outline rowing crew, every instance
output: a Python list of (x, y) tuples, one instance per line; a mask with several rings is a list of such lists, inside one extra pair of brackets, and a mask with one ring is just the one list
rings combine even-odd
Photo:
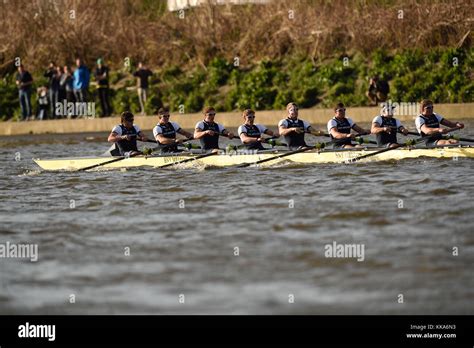
[[(346, 110), (343, 103), (338, 103), (334, 109), (334, 117), (328, 121), (327, 126), (328, 135), (322, 131), (313, 129), (309, 123), (298, 118), (298, 106), (292, 102), (287, 105), (287, 117), (278, 123), (278, 133), (273, 131), (262, 125), (255, 123), (255, 112), (250, 109), (244, 110), (243, 115), (244, 123), (238, 129), (238, 135), (244, 147), (250, 150), (264, 150), (262, 144), (270, 139), (283, 136), (289, 149), (293, 150), (299, 148), (308, 146), (305, 141), (305, 134), (309, 133), (315, 136), (330, 136), (334, 148), (343, 148), (362, 147), (353, 141), (357, 136), (374, 134), (379, 147), (399, 147), (397, 133), (408, 134), (408, 130), (394, 116), (393, 111), (395, 107), (387, 104), (382, 107), (381, 114), (374, 118), (370, 130), (362, 128), (346, 116)], [(219, 149), (219, 137), (224, 136), (233, 139), (234, 134), (215, 121), (216, 112), (214, 108), (209, 107), (204, 110), (204, 119), (196, 124), (194, 134), (185, 131), (175, 122), (170, 121), (170, 113), (168, 109), (162, 108), (158, 110), (159, 121), (153, 130), (154, 139), (161, 146), (161, 152), (180, 152), (177, 146), (193, 139), (200, 139), (202, 151), (214, 151)], [(423, 138), (427, 147), (449, 145), (459, 143), (454, 139), (443, 139), (443, 135), (449, 131), (441, 125), (453, 128), (465, 128), (461, 122), (452, 122), (433, 112), (433, 102), (429, 100), (422, 100), (420, 108), (420, 112), (415, 121), (417, 131)], [(137, 139), (141, 141), (149, 141), (137, 125), (133, 123), (134, 117), (131, 112), (125, 111), (121, 117), (121, 124), (114, 127), (107, 140), (116, 146), (110, 153), (115, 156), (120, 155), (133, 154), (138, 152)], [(177, 134), (182, 135), (186, 138), (177, 138)], [(264, 133), (272, 138), (264, 138)]]

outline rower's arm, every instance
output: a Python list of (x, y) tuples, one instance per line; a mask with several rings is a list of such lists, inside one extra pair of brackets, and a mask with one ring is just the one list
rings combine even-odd
[(279, 126), (279, 133), (282, 137), (283, 136), (287, 135), (292, 132), (297, 132), (296, 129), (298, 128), (288, 128), (284, 126)]
[(269, 135), (273, 137), (273, 136), (277, 136), (279, 135), (275, 133), (269, 129), (266, 129), (264, 133), (265, 134)]
[(147, 141), (148, 139), (144, 133), (140, 131), (138, 134), (138, 138), (142, 141)]
[(341, 133), (337, 131), (335, 127), (334, 127), (330, 129), (330, 134), (331, 134), (333, 138), (338, 139), (352, 138), (354, 136), (351, 134)]
[(315, 136), (323, 136), (325, 134), (324, 131), (320, 130), (316, 130), (311, 127), (308, 128), (308, 133), (309, 133)]
[(234, 135), (233, 133), (228, 131), (229, 130), (224, 129), (222, 132), (222, 135), (226, 136), (231, 139), (235, 136)]
[(398, 128), (398, 132), (399, 132), (406, 136), (407, 134), (408, 136), (409, 130), (402, 125), (399, 127)]
[(108, 137), (108, 142), (112, 142), (113, 143), (117, 142), (123, 139), (122, 136), (119, 135), (115, 132), (111, 132)]
[(181, 129), (176, 132), (184, 136), (189, 139), (192, 138), (193, 138), (193, 134), (182, 129)]
[(176, 139), (174, 138), (167, 138), (162, 135), (163, 134), (158, 134), (155, 136), (155, 140), (159, 142), (160, 144), (171, 145), (169, 144), (174, 144), (176, 143)]
[[(420, 128), (423, 133), (427, 135), (437, 134), (439, 133), (443, 133), (443, 129), (441, 128), (433, 128), (427, 127), (424, 123)], [(443, 123), (444, 119), (440, 122)]]
[(376, 134), (384, 132), (387, 132), (387, 128), (389, 127), (381, 127), (378, 122), (373, 122), (371, 128), (371, 134)]
[(245, 133), (241, 133), (240, 136), (240, 138), (243, 144), (248, 144), (257, 142), (259, 140), (256, 138), (250, 137)]
[(354, 124), (352, 128), (361, 135), (363, 135), (367, 134), (367, 135), (371, 133), (370, 130), (366, 130), (356, 124)]
[(203, 137), (207, 134), (206, 131), (204, 131), (198, 128), (196, 128), (194, 132), (194, 139), (199, 139)]
[(464, 128), (464, 124), (463, 124), (459, 122), (453, 122), (448, 120), (444, 118), (443, 118), (440, 123), (448, 127), (453, 128), (455, 127)]

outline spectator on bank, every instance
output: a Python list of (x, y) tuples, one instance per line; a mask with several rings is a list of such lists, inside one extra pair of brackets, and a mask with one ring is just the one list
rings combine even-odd
[(41, 87), (37, 89), (37, 111), (36, 118), (39, 120), (47, 119), (47, 112), (49, 105), (49, 101), (48, 88), (45, 86), (41, 86)]
[(388, 82), (379, 79), (378, 76), (373, 76), (369, 82), (369, 86), (368, 90), (366, 94), (370, 101), (371, 101), (371, 105), (376, 106), (380, 102), (385, 102), (388, 98), (389, 90), (389, 86)]
[(56, 76), (58, 83), (58, 102), (62, 103), (66, 98), (66, 93), (65, 86), (61, 83), (63, 79), (63, 69), (61, 66), (57, 66), (56, 69)]
[(28, 120), (28, 118), (32, 116), (31, 101), (31, 88), (33, 81), (31, 74), (26, 70), (22, 64), (18, 68), (18, 72), (16, 76), (16, 84), (19, 90), (19, 98), (22, 116), (21, 120)]
[(145, 105), (147, 98), (148, 85), (148, 81), (149, 77), (153, 75), (152, 71), (146, 68), (142, 62), (139, 62), (137, 70), (133, 74), (133, 76), (137, 77), (137, 91), (141, 110), (141, 114), (144, 115), (145, 113)]
[(87, 93), (89, 85), (90, 79), (90, 73), (87, 67), (83, 65), (81, 59), (77, 57), (76, 62), (76, 68), (73, 75), (73, 89), (76, 102), (87, 102)]
[(54, 62), (50, 62), (47, 70), (45, 71), (44, 76), (48, 78), (48, 93), (50, 109), (50, 117), (55, 119), (56, 115), (55, 110), (56, 104), (59, 100), (59, 80), (57, 74), (57, 68)]
[[(63, 72), (61, 76), (60, 84), (60, 88), (62, 88), (65, 92), (65, 97), (64, 97), (68, 103), (74, 103), (75, 99), (73, 91), (73, 78), (71, 70), (67, 64), (63, 68)], [(70, 118), (74, 115), (68, 113), (66, 117)]]
[(102, 112), (102, 116), (111, 116), (111, 109), (108, 97), (109, 91), (109, 80), (108, 82), (109, 74), (109, 67), (105, 66), (102, 58), (97, 59), (97, 66), (95, 72), (95, 78), (97, 82), (97, 86)]

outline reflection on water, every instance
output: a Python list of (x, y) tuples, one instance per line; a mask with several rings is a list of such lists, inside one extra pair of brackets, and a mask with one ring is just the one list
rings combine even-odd
[[(36, 243), (40, 249), (37, 264), (27, 260), (0, 258), (0, 313), (214, 313), (289, 314), (464, 313), (473, 314), (474, 226), (472, 220), (474, 185), (472, 179), (474, 160), (462, 159), (456, 161), (419, 159), (343, 166), (334, 164), (258, 169), (205, 170), (201, 168), (160, 170), (136, 169), (73, 173), (41, 173), (30, 159), (37, 158), (91, 155), (103, 152), (108, 144), (84, 139), (89, 135), (4, 138), (0, 139), (2, 151), (0, 185), (0, 243)], [(365, 245), (364, 262), (349, 258), (325, 258), (325, 246), (334, 242)], [(404, 294), (405, 304), (397, 303), (399, 293)], [(179, 294), (185, 294), (185, 304), (178, 303)], [(76, 303), (69, 303), (71, 293), (75, 295)], [(453, 247), (458, 247), (459, 255), (453, 256)], [(295, 303), (289, 303), (289, 294), (294, 295)]]

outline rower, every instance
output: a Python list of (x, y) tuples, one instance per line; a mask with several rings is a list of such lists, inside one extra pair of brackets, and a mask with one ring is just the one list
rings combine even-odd
[(286, 108), (288, 115), (286, 119), (280, 120), (278, 125), (279, 129), (279, 134), (284, 137), (287, 144), (290, 149), (296, 149), (302, 147), (307, 147), (304, 138), (306, 133), (310, 133), (314, 135), (319, 136), (325, 134), (321, 131), (314, 130), (309, 123), (298, 118), (298, 107), (295, 102), (288, 103)]
[(245, 123), (238, 128), (238, 134), (243, 144), (245, 145), (246, 149), (253, 150), (265, 150), (261, 143), (265, 141), (265, 138), (262, 137), (263, 133), (274, 137), (274, 132), (270, 130), (266, 127), (262, 125), (254, 123), (255, 119), (255, 112), (250, 109), (246, 109), (243, 113), (243, 117)]
[(453, 122), (448, 120), (442, 116), (433, 112), (433, 101), (425, 99), (420, 102), (420, 115), (416, 117), (415, 122), (416, 128), (418, 132), (422, 137), (426, 137), (425, 146), (428, 147), (457, 144), (459, 140), (451, 139), (443, 139), (442, 135), (448, 133), (446, 128), (440, 127), (440, 124), (452, 128), (457, 127), (461, 129), (464, 128), (464, 124), (459, 122)]
[(402, 132), (405, 136), (408, 134), (408, 130), (403, 126), (399, 120), (393, 117), (393, 110), (396, 107), (386, 102), (381, 109), (381, 115), (375, 117), (372, 122), (371, 133), (376, 135), (377, 145), (380, 147), (398, 147), (399, 145), (397, 142), (397, 132)]
[[(182, 129), (178, 124), (174, 122), (170, 122), (170, 113), (168, 108), (160, 108), (157, 112), (159, 119), (158, 124), (154, 127), (153, 132), (156, 141), (162, 146), (161, 151), (162, 153), (169, 152), (180, 152), (183, 150), (178, 150), (178, 144), (181, 144), (185, 141), (192, 140), (192, 134)], [(175, 135), (178, 133), (186, 137), (186, 138), (177, 139)]]
[(219, 136), (222, 135), (227, 137), (231, 140), (234, 136), (234, 134), (226, 130), (225, 127), (215, 122), (214, 121), (216, 113), (215, 109), (212, 107), (208, 107), (203, 110), (204, 116), (204, 120), (197, 123), (195, 127), (194, 138), (200, 140), (202, 149), (205, 151), (219, 149)]
[(125, 156), (136, 155), (140, 153), (137, 147), (137, 139), (143, 141), (148, 141), (147, 137), (143, 134), (138, 126), (133, 123), (134, 119), (134, 115), (129, 111), (126, 111), (121, 114), (121, 124), (115, 126), (112, 130), (108, 137), (108, 142), (114, 143), (113, 149), (110, 150), (110, 154), (113, 156)]
[[(370, 131), (362, 128), (353, 122), (352, 119), (345, 116), (345, 112), (346, 110), (343, 103), (339, 103), (334, 107), (335, 115), (332, 119), (328, 121), (327, 126), (328, 132), (332, 140), (334, 148), (352, 148), (354, 147), (359, 148), (363, 146), (361, 145), (352, 143), (352, 139), (356, 138), (356, 137), (361, 135), (370, 134)], [(353, 129), (360, 134), (352, 134), (351, 131)]]

